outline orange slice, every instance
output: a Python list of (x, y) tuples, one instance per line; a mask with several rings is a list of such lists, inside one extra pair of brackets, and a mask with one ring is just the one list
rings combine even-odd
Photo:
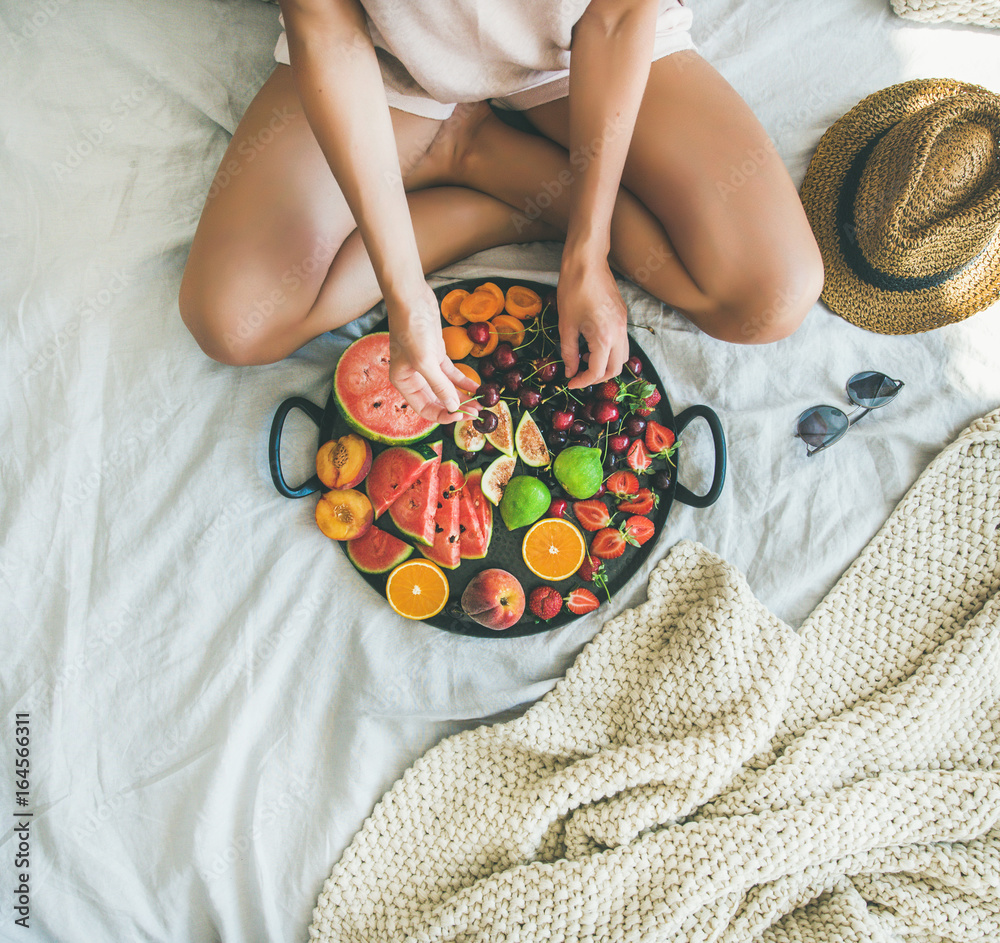
[(545, 580), (557, 581), (569, 578), (580, 568), (586, 553), (586, 543), (582, 533), (576, 525), (562, 518), (543, 518), (530, 527), (522, 541), (522, 556), (530, 571)]
[(508, 289), (505, 300), (505, 306), (507, 313), (521, 320), (534, 318), (542, 309), (542, 302), (540, 296), (535, 292), (527, 287), (515, 285)]
[(478, 386), (482, 386), (482, 379), (477, 371), (467, 364), (463, 363), (456, 363), (455, 365), (457, 369), (475, 382)]
[(471, 354), (476, 357), (480, 358), (493, 352), (498, 345), (499, 341), (498, 333), (492, 322), (486, 322), (489, 330), (489, 336), (487, 341), (484, 345), (480, 345), (473, 343)]
[(447, 326), (442, 331), (446, 354), (453, 361), (460, 360), (469, 355), (474, 349), (473, 342), (469, 337), (465, 328), (460, 326)]
[(447, 578), (439, 566), (426, 559), (417, 559), (401, 563), (390, 573), (386, 585), (386, 597), (395, 612), (404, 617), (415, 620), (423, 620), (433, 617), (442, 611), (448, 599), (449, 587)]
[(491, 323), (496, 329), (499, 337), (499, 342), (505, 341), (510, 343), (512, 347), (517, 348), (523, 343), (526, 333), (522, 323), (519, 319), (508, 314), (501, 314), (494, 317)]
[(459, 310), (461, 302), (469, 295), (469, 291), (462, 289), (455, 289), (444, 296), (441, 302), (441, 311), (443, 317), (450, 325), (461, 326), (467, 323), (468, 320)]

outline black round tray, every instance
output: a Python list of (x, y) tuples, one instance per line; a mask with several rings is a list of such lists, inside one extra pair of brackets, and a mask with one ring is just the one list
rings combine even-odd
[[(655, 536), (638, 548), (629, 544), (621, 557), (605, 562), (608, 593), (613, 597), (644, 563), (658, 541), (674, 499), (694, 507), (707, 507), (719, 499), (725, 479), (726, 449), (723, 430), (717, 415), (705, 405), (691, 406), (675, 417), (662, 383), (654, 367), (637, 342), (630, 336), (630, 355), (638, 356), (643, 364), (642, 377), (658, 387), (662, 398), (650, 417), (673, 431), (679, 442), (684, 428), (698, 416), (708, 421), (716, 451), (713, 481), (707, 495), (695, 495), (678, 482), (683, 446), (677, 448), (670, 487), (660, 493), (659, 505), (648, 515), (656, 528)], [(521, 583), (527, 598), (533, 588), (548, 583), (530, 572), (522, 559), (521, 545), (527, 527), (510, 532), (494, 506), (492, 539), (485, 559), (461, 561), (457, 569), (446, 570), (451, 594), (443, 612), (425, 622), (443, 630), (480, 637), (517, 637), (559, 628), (578, 618), (564, 607), (558, 616), (546, 622), (538, 621), (527, 607), (519, 622), (505, 630), (492, 630), (480, 625), (463, 613), (459, 603), (466, 584), (481, 570), (496, 567), (510, 571)], [(297, 499), (326, 489), (315, 474), (296, 489), (285, 483), (280, 464), (280, 441), (284, 421), (290, 411), (297, 408), (305, 412), (320, 428), (315, 453), (323, 443), (352, 431), (340, 415), (332, 389), (324, 410), (303, 397), (291, 397), (280, 404), (273, 418), (269, 440), (269, 463), (274, 486), (283, 496)], [(422, 442), (443, 441), (442, 461), (453, 459), (466, 474), (478, 467), (486, 468), (497, 456), (480, 453), (469, 463), (460, 458), (449, 427), (436, 427)], [(550, 286), (520, 279), (493, 277), (459, 281), (434, 290), (439, 301), (457, 287), (471, 291), (486, 281), (493, 281), (505, 291), (514, 284), (532, 288), (543, 298), (554, 289)], [(565, 597), (571, 589), (582, 586), (593, 590), (603, 604), (608, 598), (601, 589), (577, 576), (553, 584)], [(388, 513), (382, 514), (375, 524), (415, 547), (410, 559), (421, 556), (418, 544), (396, 529)], [(369, 574), (357, 571), (384, 598), (388, 574)], [(543, 470), (530, 468), (518, 459), (515, 474), (539, 474)], [(387, 331), (387, 319), (383, 319), (370, 330)], [(389, 446), (371, 442), (374, 455)], [(512, 407), (515, 429), (519, 411)], [(667, 466), (658, 459), (653, 470)], [(583, 531), (588, 544), (593, 534)], [(474, 358), (466, 359), (475, 368)], [(608, 499), (611, 511), (615, 505)]]

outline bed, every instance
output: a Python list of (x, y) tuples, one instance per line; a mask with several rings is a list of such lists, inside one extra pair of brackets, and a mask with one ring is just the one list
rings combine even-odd
[[(0, 212), (3, 373), (0, 599), (4, 757), (15, 757), (15, 719), (29, 730), (27, 805), (17, 807), (12, 775), (4, 774), (4, 812), (28, 810), (28, 930), (14, 926), (19, 834), (5, 827), (0, 937), (41, 941), (286, 941), (304, 938), (323, 880), (380, 797), (418, 756), (450, 733), (517, 716), (552, 687), (608, 617), (644, 599), (649, 571), (677, 540), (695, 539), (742, 570), (761, 602), (796, 628), (862, 549), (932, 457), (972, 420), (1000, 404), (1000, 306), (924, 336), (886, 337), (863, 332), (817, 304), (796, 334), (770, 347), (732, 346), (713, 340), (634, 286), (621, 282), (636, 335), (656, 365), (675, 409), (704, 402), (721, 416), (728, 442), (730, 473), (721, 499), (708, 510), (675, 505), (655, 551), (613, 602), (562, 630), (516, 639), (469, 639), (395, 617), (315, 526), (312, 499), (288, 502), (272, 487), (265, 450), (271, 418), (279, 402), (296, 393), (325, 404), (337, 355), (381, 313), (312, 342), (280, 364), (227, 367), (203, 355), (177, 314), (178, 284), (207, 189), (238, 119), (274, 65), (277, 7), (254, 0), (33, 0), (0, 5), (3, 89)], [(886, 0), (841, 0), (807, 5), (791, 0), (695, 0), (693, 36), (700, 50), (745, 98), (771, 135), (797, 186), (824, 129), (868, 93), (909, 78), (949, 76), (1000, 90), (1000, 33), (985, 28), (918, 24), (895, 17)], [(843, 404), (846, 378), (869, 367), (906, 381), (896, 402), (865, 419), (831, 450), (811, 460), (791, 433), (798, 412), (815, 403)], [(434, 274), (431, 285), (495, 273), (555, 283), (560, 245), (540, 243), (489, 250)], [(315, 428), (297, 413), (285, 425), (283, 462), (290, 481), (306, 477), (315, 444)], [(684, 484), (706, 490), (712, 458), (708, 428), (697, 422), (684, 435)]]

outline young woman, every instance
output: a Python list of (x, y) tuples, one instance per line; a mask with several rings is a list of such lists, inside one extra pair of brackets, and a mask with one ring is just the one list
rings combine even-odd
[[(823, 263), (794, 185), (762, 126), (736, 91), (695, 50), (687, 30), (692, 16), (681, 0), (505, 0), (494, 5), (462, 0), (416, 3), (380, 0), (282, 0), (278, 63), (244, 114), (212, 183), (180, 287), (180, 314), (206, 354), (228, 364), (263, 364), (282, 359), (316, 336), (357, 318), (385, 298), (391, 337), (391, 379), (424, 417), (449, 423), (472, 384), (445, 356), (437, 303), (424, 275), (490, 246), (539, 240), (564, 240), (557, 295), (562, 355), (574, 388), (617, 376), (628, 356), (625, 309), (611, 267), (717, 338), (738, 343), (772, 342), (794, 331), (823, 289)], [(497, 118), (487, 103), (520, 111), (538, 133), (519, 131)]]

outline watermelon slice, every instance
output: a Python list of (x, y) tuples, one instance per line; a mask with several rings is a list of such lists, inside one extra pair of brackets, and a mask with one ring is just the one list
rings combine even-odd
[(373, 525), (363, 536), (347, 541), (345, 547), (349, 558), (359, 571), (373, 574), (387, 572), (408, 558), (413, 553), (413, 548), (400, 539)]
[(459, 528), (460, 532), (460, 555), (462, 559), (483, 559), (486, 555), (487, 543), (478, 511), (474, 506), (469, 488), (464, 486), (459, 496), (460, 508)]
[(483, 469), (476, 469), (467, 476), (465, 489), (468, 494), (472, 507), (480, 522), (484, 545), (483, 555), (484, 557), (491, 541), (493, 522), (493, 507), (482, 491), (481, 482), (483, 474)]
[(334, 376), (334, 394), (337, 405), (344, 419), (352, 429), (368, 439), (394, 445), (408, 444), (424, 438), (439, 424), (425, 419), (410, 406), (389, 379), (389, 332), (377, 332), (363, 336), (351, 344), (338, 361)]
[(425, 470), (388, 509), (389, 516), (399, 531), (421, 544), (430, 545), (434, 542), (434, 522), (439, 496), (438, 487), (439, 471), (441, 464), (440, 457), (435, 456)]
[(464, 484), (464, 475), (455, 461), (447, 461), (440, 464), (437, 492), (438, 500), (437, 512), (433, 522), (434, 530), (434, 541), (432, 546), (419, 548), (427, 558), (444, 568), (453, 569), (460, 565), (460, 497)]
[(432, 445), (418, 445), (414, 447), (395, 446), (384, 450), (374, 459), (365, 482), (366, 493), (372, 502), (375, 518), (378, 518), (429, 466), (435, 458), (440, 459), (442, 452), (442, 442), (438, 441)]

